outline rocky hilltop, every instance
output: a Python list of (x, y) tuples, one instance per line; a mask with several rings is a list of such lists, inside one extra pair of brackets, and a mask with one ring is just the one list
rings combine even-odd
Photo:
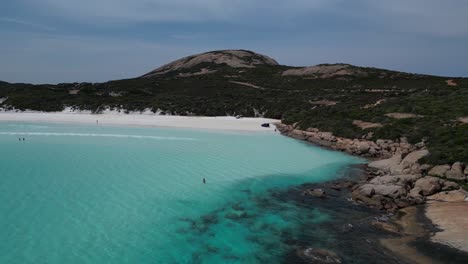
[(264, 65), (273, 66), (277, 66), (278, 64), (275, 60), (267, 56), (250, 51), (242, 50), (223, 50), (221, 51), (215, 51), (189, 56), (175, 61), (158, 68), (144, 75), (143, 77), (153, 77), (158, 75), (171, 74), (177, 73), (182, 76), (186, 76), (206, 74), (215, 72), (221, 66), (226, 66), (234, 68), (253, 68)]

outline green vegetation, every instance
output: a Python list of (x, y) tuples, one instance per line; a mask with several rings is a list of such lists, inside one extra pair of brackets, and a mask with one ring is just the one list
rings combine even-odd
[[(213, 116), (218, 115), (232, 115), (255, 116), (260, 114), (266, 117), (282, 119), (287, 124), (296, 123), (302, 129), (313, 127), (332, 132), (338, 136), (356, 138), (373, 133), (372, 139), (395, 139), (405, 136), (412, 143), (425, 141), (432, 154), (425, 161), (437, 164), (449, 163), (457, 161), (468, 163), (468, 124), (462, 124), (456, 119), (468, 116), (468, 79), (458, 78), (453, 79), (457, 86), (446, 84), (449, 78), (410, 74), (370, 68), (350, 67), (354, 70), (359, 70), (361, 74), (340, 75), (323, 78), (317, 75), (307, 77), (301, 76), (282, 76), (283, 72), (292, 67), (268, 65), (263, 65), (253, 68), (232, 68), (225, 65), (203, 63), (192, 68), (155, 76), (99, 83), (80, 83), (48, 85), (11, 84), (0, 82), (0, 98), (9, 98), (0, 106), (9, 109), (48, 111), (61, 111), (64, 107), (71, 106), (78, 109), (98, 112), (106, 107), (136, 111), (149, 108), (155, 111), (159, 109), (168, 114)], [(381, 128), (362, 129), (352, 124), (354, 120), (383, 124)], [(411, 113), (419, 116), (414, 118), (396, 119), (385, 115), (389, 113)], [(186, 76), (208, 68), (217, 72), (209, 74)], [(333, 105), (321, 103), (323, 100), (337, 102)], [(374, 104), (382, 99), (381, 104)]]

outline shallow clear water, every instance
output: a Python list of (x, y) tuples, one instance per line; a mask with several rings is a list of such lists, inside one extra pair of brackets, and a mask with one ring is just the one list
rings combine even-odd
[[(271, 199), (271, 192), (307, 182), (319, 182), (339, 177), (350, 164), (360, 163), (358, 159), (312, 146), (272, 133), (219, 132), (178, 129), (46, 124), (0, 123), (0, 263), (278, 263), (290, 249), (283, 233), (300, 234), (299, 226), (330, 221), (330, 215), (318, 209), (306, 211), (291, 203)], [(201, 183), (204, 177), (208, 183)]]

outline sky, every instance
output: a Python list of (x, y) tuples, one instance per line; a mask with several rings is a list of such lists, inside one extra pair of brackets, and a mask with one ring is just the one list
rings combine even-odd
[(294, 66), (308, 66), (323, 63), (345, 63), (419, 73), (449, 76), (468, 76), (468, 1), (462, 0), (227, 0), (1, 0), (0, 8), (0, 80), (11, 82), (44, 83), (79, 82), (98, 82), (139, 76), (173, 60), (186, 56), (212, 50), (233, 49), (247, 49), (273, 57), (282, 64)]

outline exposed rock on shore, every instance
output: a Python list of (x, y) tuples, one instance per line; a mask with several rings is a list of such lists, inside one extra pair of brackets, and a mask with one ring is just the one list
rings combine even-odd
[[(398, 141), (385, 140), (379, 139), (375, 141), (364, 139), (352, 139), (337, 137), (329, 132), (323, 132), (311, 127), (305, 131), (299, 130), (290, 125), (277, 124), (277, 128), (282, 134), (329, 148), (346, 152), (350, 154), (377, 159), (368, 164), (368, 172), (367, 179), (353, 187), (352, 196), (353, 200), (364, 203), (369, 206), (393, 212), (401, 208), (424, 203), (429, 195), (433, 197), (439, 193), (459, 189), (459, 185), (449, 180), (467, 181), (466, 169), (463, 163), (457, 162), (452, 165), (441, 165), (433, 167), (427, 164), (419, 164), (418, 161), (430, 154), (423, 144), (411, 145), (403, 138)], [(317, 194), (312, 190), (308, 195)]]
[(322, 132), (315, 128), (310, 128), (305, 131), (296, 129), (292, 125), (276, 124), (277, 128), (282, 134), (300, 140), (306, 141), (336, 150), (343, 151), (353, 155), (359, 155), (364, 157), (381, 158), (388, 158), (393, 156), (397, 153), (406, 154), (416, 149), (416, 147), (411, 145), (403, 139), (397, 142), (390, 140), (381, 140), (373, 141), (365, 139), (351, 139), (335, 136), (329, 132)]

